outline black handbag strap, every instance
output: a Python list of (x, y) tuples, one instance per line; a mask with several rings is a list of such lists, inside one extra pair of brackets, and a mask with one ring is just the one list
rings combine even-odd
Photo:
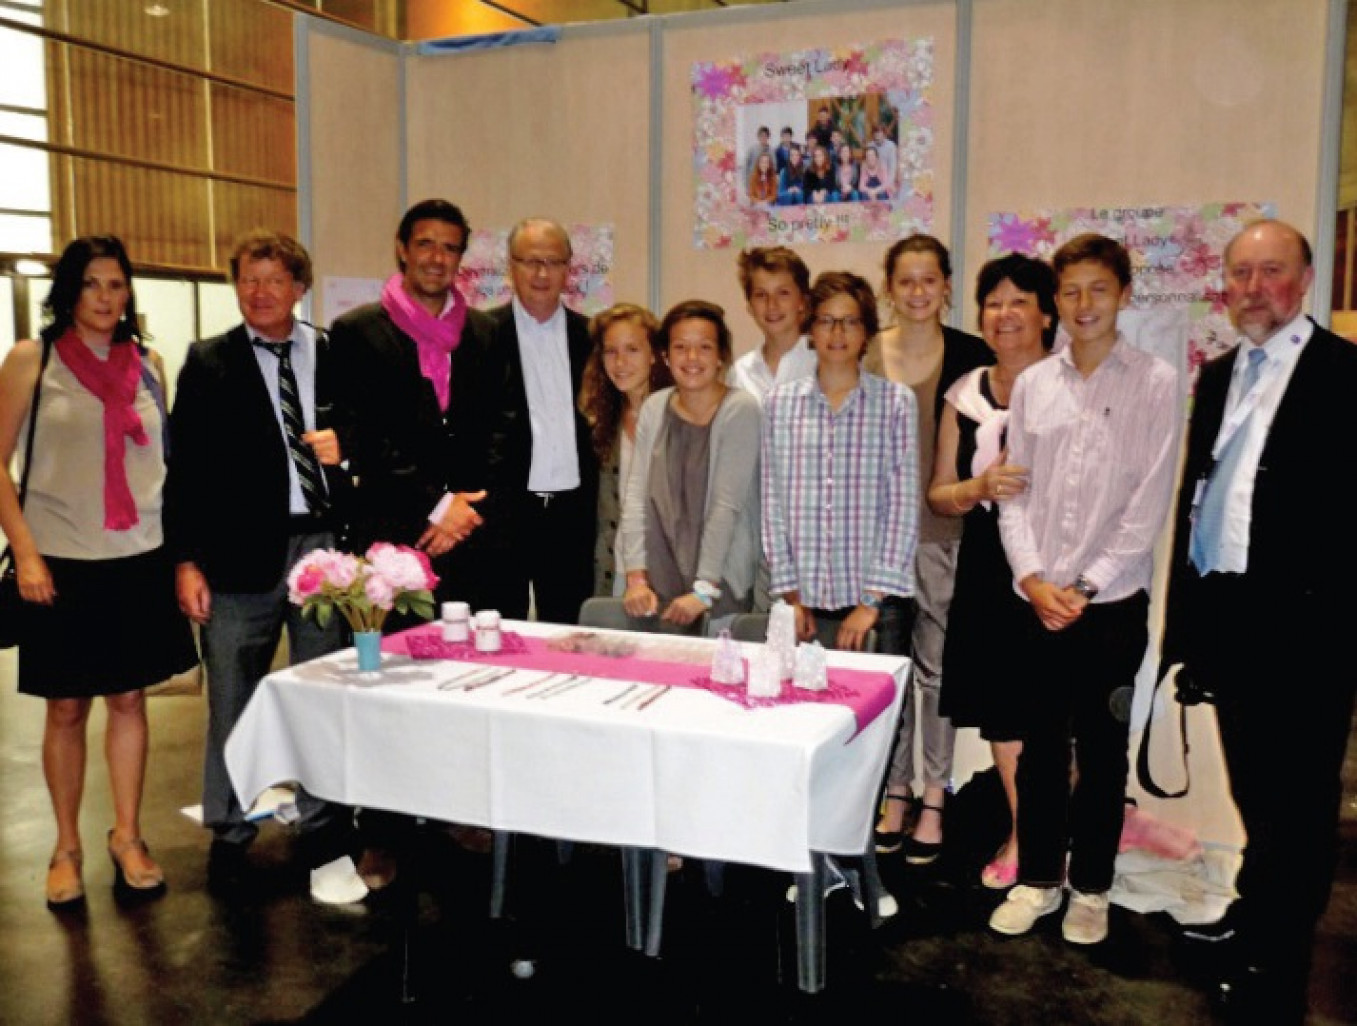
[[(25, 442), (24, 464), (18, 494), (18, 499), (21, 510), (25, 503), (32, 458), (37, 413), (45, 370), (49, 362), (53, 343), (45, 338), (42, 343), (42, 352), (39, 371), (33, 390), (28, 419), (28, 430)], [(0, 557), (0, 563), (10, 556), (11, 547), (8, 543)]]
[(1189, 743), (1187, 718), (1188, 706), (1179, 703), (1179, 726), (1181, 738), (1184, 784), (1182, 790), (1167, 792), (1155, 782), (1151, 773), (1149, 755), (1150, 751), (1151, 725), (1154, 720), (1154, 698), (1170, 674), (1166, 671), (1161, 673), (1151, 694), (1150, 711), (1142, 731), (1136, 764), (1137, 779), (1147, 793), (1162, 799), (1170, 799), (1184, 797), (1190, 788)]

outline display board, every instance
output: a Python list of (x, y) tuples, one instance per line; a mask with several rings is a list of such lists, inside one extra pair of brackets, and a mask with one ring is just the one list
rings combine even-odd
[[(1046, 0), (819, 0), (534, 32), (444, 52), (361, 41), (336, 29), (309, 29), (298, 118), (309, 153), (303, 154), (302, 222), (321, 274), (368, 278), (390, 273), (393, 228), (406, 203), (436, 195), (458, 202), (475, 226), (499, 230), (525, 216), (542, 215), (570, 224), (613, 227), (612, 296), (664, 309), (683, 298), (702, 297), (725, 306), (739, 353), (758, 342), (735, 276), (739, 243), (777, 238), (793, 244), (814, 272), (848, 268), (879, 285), (888, 232), (922, 224), (953, 247), (958, 325), (974, 329), (973, 280), (988, 251), (995, 217), (1096, 210), (1211, 210), (1263, 204), (1313, 237), (1333, 199), (1323, 195), (1326, 155), (1336, 151), (1335, 91), (1343, 86), (1325, 38), (1339, 4), (1328, 0), (1195, 0)], [(747, 165), (766, 122), (775, 146), (786, 126), (805, 141), (822, 104), (863, 156), (874, 122), (897, 126), (888, 140), (904, 151), (901, 131), (928, 133), (910, 136), (909, 217), (890, 207), (814, 208), (752, 196)], [(1239, 839), (1233, 815), (1195, 803), (1168, 803), (1156, 813), (1204, 825), (1209, 838), (1229, 844)], [(1205, 803), (1223, 787), (1218, 774), (1193, 773)], [(785, 89), (749, 81), (762, 74), (781, 78)], [(727, 201), (757, 213), (728, 217)], [(1219, 764), (1209, 744), (1192, 755)]]
[(527, 44), (461, 54), (414, 56), (407, 61), (408, 193), (412, 202), (434, 195), (458, 203), (475, 229), (501, 230), (528, 216), (546, 216), (567, 225), (612, 226), (611, 282), (614, 299), (646, 303), (649, 295), (649, 204), (661, 183), (652, 181), (649, 168), (650, 126), (650, 37), (645, 27), (604, 25), (563, 34), (556, 42)]
[(316, 284), (311, 304), (315, 318), (324, 310), (324, 278), (384, 278), (395, 270), (394, 235), (404, 208), (405, 129), (402, 107), (405, 64), (402, 47), (318, 19), (304, 18), (298, 26), (298, 128), (300, 141), (299, 190), (301, 234), (313, 257)]

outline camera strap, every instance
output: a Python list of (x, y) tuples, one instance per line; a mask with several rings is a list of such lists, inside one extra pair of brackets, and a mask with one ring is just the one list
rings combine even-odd
[(1172, 673), (1171, 669), (1163, 673), (1156, 682), (1154, 690), (1151, 695), (1150, 711), (1142, 731), (1136, 763), (1137, 780), (1147, 793), (1161, 799), (1179, 798), (1186, 795), (1190, 787), (1190, 773), (1189, 758), (1190, 746), (1187, 719), (1188, 707), (1178, 702), (1184, 783), (1181, 790), (1169, 792), (1160, 787), (1153, 779), (1150, 767), (1151, 726), (1155, 719), (1154, 710), (1154, 700), (1159, 690)]

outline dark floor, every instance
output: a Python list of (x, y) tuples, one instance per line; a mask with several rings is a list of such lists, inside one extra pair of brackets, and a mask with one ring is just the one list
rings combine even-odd
[[(41, 888), (54, 833), (40, 766), (41, 703), (13, 694), (13, 653), (0, 653), (0, 791), (6, 796), (0, 848), (0, 1023), (446, 1023), (496, 1016), (507, 1024), (537, 1013), (595, 1022), (836, 1022), (983, 1024), (1184, 1024), (1217, 1022), (1210, 999), (1214, 951), (1182, 940), (1168, 918), (1113, 911), (1111, 940), (1093, 950), (1075, 950), (1060, 940), (1057, 916), (1026, 938), (999, 939), (983, 925), (997, 898), (974, 883), (976, 869), (955, 852), (923, 871), (890, 860), (883, 868), (888, 886), (901, 898), (902, 914), (873, 933), (845, 894), (831, 898), (829, 987), (813, 999), (796, 992), (790, 908), (783, 899), (787, 877), (731, 866), (721, 900), (711, 898), (694, 863), (671, 878), (663, 958), (652, 962), (624, 948), (619, 859), (614, 851), (579, 845), (568, 865), (558, 866), (554, 846), (521, 843), (510, 885), (520, 914), (514, 923), (491, 925), (485, 914), (489, 860), (459, 848), (440, 830), (423, 832), (405, 877), (418, 885), (350, 910), (311, 903), (292, 861), (293, 839), (271, 824), (253, 850), (260, 885), (249, 899), (217, 899), (206, 890), (207, 836), (178, 810), (197, 801), (204, 705), (194, 698), (152, 699), (152, 748), (143, 829), (168, 875), (169, 892), (155, 903), (123, 907), (111, 893), (112, 870), (100, 849), (111, 816), (101, 751), (102, 711), (91, 719), (91, 765), (83, 818), (88, 903), (81, 914), (56, 916), (44, 907)], [(1349, 752), (1341, 872), (1318, 945), (1310, 998), (1314, 1026), (1357, 1022), (1357, 751)], [(515, 978), (509, 966), (530, 955), (537, 970), (530, 979)]]

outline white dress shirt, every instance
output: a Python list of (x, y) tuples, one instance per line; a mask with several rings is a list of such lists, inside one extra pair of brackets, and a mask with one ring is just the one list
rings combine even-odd
[(1182, 420), (1176, 372), (1166, 361), (1136, 348), (1119, 336), (1115, 347), (1087, 379), (1075, 367), (1069, 347), (1023, 371), (1013, 388), (1008, 425), (1009, 463), (1030, 468), (1030, 487), (1018, 498), (1001, 504), (1000, 530), (1016, 584), (1033, 573), (1062, 588), (1081, 575), (1099, 590), (1098, 602), (1117, 601), (1151, 585), (1154, 545), (1165, 521), (1174, 482)]
[[(1218, 571), (1242, 574), (1247, 571), (1253, 495), (1258, 466), (1273, 420), (1299, 358), (1313, 332), (1313, 323), (1303, 314), (1277, 331), (1261, 347), (1265, 355), (1256, 391), (1251, 399), (1245, 395), (1244, 381), (1248, 363), (1247, 352), (1255, 346), (1248, 338), (1242, 339), (1233, 369), (1222, 422), (1213, 449), (1213, 456), (1218, 460), (1235, 431), (1245, 432), (1238, 441), (1243, 445), (1226, 497)], [(1201, 500), (1200, 485), (1194, 504)]]
[[(316, 431), (315, 400), (316, 336), (314, 328), (295, 319), (289, 337), (292, 343), (289, 359), (297, 385), (305, 431)], [(245, 328), (251, 340), (251, 348), (268, 391), (280, 431), (286, 444), (286, 431), (283, 421), (279, 388), (279, 358), (253, 344), (255, 339), (271, 342), (280, 342), (285, 340), (269, 338), (256, 331), (247, 322)], [(290, 457), (287, 461), (291, 515), (305, 515), (309, 508), (301, 487), (295, 463)]]
[(770, 369), (764, 357), (762, 344), (735, 361), (727, 375), (727, 384), (741, 388), (753, 394), (762, 405), (768, 393), (774, 386), (815, 375), (818, 359), (808, 343), (808, 337), (803, 335), (789, 351), (783, 355), (778, 364), (776, 374)]
[(528, 485), (529, 491), (549, 493), (579, 488), (581, 480), (574, 422), (575, 407), (567, 335), (565, 309), (561, 305), (545, 323), (537, 321), (515, 297), (512, 303), (530, 419), (532, 448)]

